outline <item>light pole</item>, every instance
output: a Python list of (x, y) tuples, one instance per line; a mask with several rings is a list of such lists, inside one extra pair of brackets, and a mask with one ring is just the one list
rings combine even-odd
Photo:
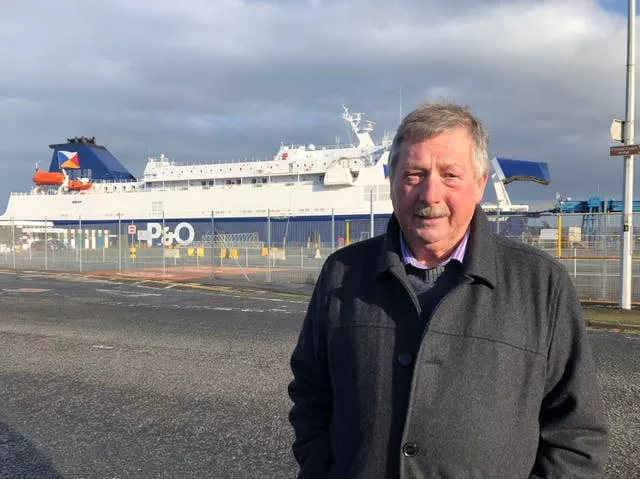
[[(620, 308), (630, 310), (631, 306), (632, 264), (633, 232), (633, 155), (627, 155), (624, 160), (624, 176), (622, 230), (621, 267)], [(635, 0), (628, 0), (627, 70), (626, 87), (626, 96), (624, 138), (624, 145), (634, 145), (635, 86)]]

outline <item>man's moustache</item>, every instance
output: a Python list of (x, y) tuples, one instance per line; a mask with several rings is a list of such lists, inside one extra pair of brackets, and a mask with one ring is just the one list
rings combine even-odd
[(429, 218), (446, 217), (450, 216), (450, 212), (449, 208), (445, 205), (435, 206), (427, 206), (419, 204), (414, 207), (414, 215), (424, 218), (429, 219)]

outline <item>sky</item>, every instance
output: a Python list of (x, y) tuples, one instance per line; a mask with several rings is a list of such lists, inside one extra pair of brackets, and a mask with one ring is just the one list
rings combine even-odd
[[(557, 192), (580, 200), (594, 194), (622, 199), (623, 159), (609, 157), (611, 120), (625, 117), (627, 2), (623, 0), (462, 0), (452, 1), (392, 0), (106, 0), (3, 0), (0, 30), (0, 212), (4, 211), (10, 191), (29, 191), (36, 161), (47, 168), (53, 152), (47, 146), (75, 136), (94, 136), (137, 176), (141, 176), (149, 154), (163, 153), (185, 164), (237, 158), (273, 156), (281, 143), (324, 145), (347, 141), (349, 135), (340, 116), (343, 104), (376, 123), (374, 138), (394, 133), (402, 116), (425, 101), (446, 100), (466, 104), (482, 120), (490, 135), (489, 155), (547, 162), (551, 175), (551, 185), (511, 184), (507, 187), (514, 202), (552, 201)], [(489, 187), (484, 199), (496, 199)]]

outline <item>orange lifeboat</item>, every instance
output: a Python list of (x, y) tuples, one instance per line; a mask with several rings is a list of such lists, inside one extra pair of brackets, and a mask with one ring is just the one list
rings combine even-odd
[(92, 183), (86, 181), (78, 180), (70, 180), (68, 184), (68, 187), (69, 191), (84, 191), (89, 189), (92, 187)]
[(43, 186), (46, 185), (60, 185), (64, 182), (64, 177), (63, 173), (59, 172), (51, 172), (41, 171), (37, 170), (33, 177), (33, 182), (37, 185)]

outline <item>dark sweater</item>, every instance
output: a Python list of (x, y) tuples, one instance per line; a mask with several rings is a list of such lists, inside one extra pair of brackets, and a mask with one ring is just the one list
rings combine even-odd
[(428, 269), (423, 269), (417, 268), (411, 265), (406, 265), (405, 269), (414, 291), (419, 301), (421, 308), (421, 318), (425, 326), (428, 322), (430, 317), (434, 309), (443, 297), (455, 286), (459, 279), (462, 271), (462, 266), (458, 261), (452, 260), (446, 265)]

